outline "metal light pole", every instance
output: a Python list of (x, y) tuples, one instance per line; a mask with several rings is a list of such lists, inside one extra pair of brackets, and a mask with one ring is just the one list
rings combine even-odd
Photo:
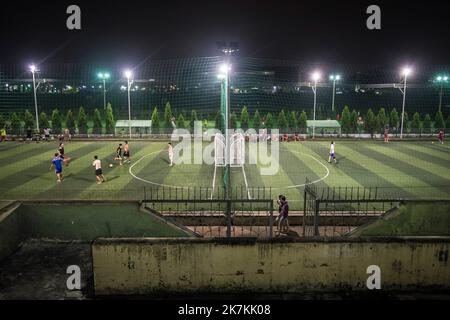
[(99, 73), (98, 76), (102, 81), (103, 83), (103, 94), (104, 106), (104, 110), (106, 110), (106, 79), (109, 79), (110, 75), (109, 73)]
[(330, 78), (333, 82), (333, 86), (332, 101), (332, 112), (336, 111), (335, 110), (335, 93), (336, 81), (340, 80), (340, 75), (331, 75)]
[(129, 136), (131, 140), (131, 104), (130, 93), (131, 85), (133, 82), (132, 78), (131, 80), (132, 74), (133, 73), (129, 70), (125, 70), (125, 75), (127, 79), (127, 85), (128, 99), (128, 103), (129, 121)]
[(315, 129), (316, 111), (317, 93), (317, 83), (320, 78), (320, 73), (316, 72), (314, 72), (312, 76), (314, 82), (314, 86), (312, 88), (314, 94), (314, 98), (313, 117), (313, 132), (312, 137), (314, 140), (315, 136)]
[[(230, 143), (229, 139), (230, 117), (230, 108), (229, 85), (229, 79), (230, 75), (229, 75), (231, 68), (229, 64), (225, 64), (220, 67), (220, 74), (217, 76), (224, 81), (224, 85), (225, 92), (222, 93), (224, 97), (225, 101), (225, 112), (224, 116), (225, 128), (224, 127), (225, 133), (225, 142), (226, 146), (225, 151), (225, 156), (227, 169), (230, 170)], [(229, 174), (228, 172), (227, 181), (227, 186), (229, 183)]]
[(438, 111), (441, 112), (442, 104), (443, 89), (444, 83), (446, 83), (448, 80), (448, 76), (438, 76), (436, 79), (437, 82), (440, 83), (440, 87), (439, 102), (439, 106)]
[(404, 68), (403, 72), (404, 78), (404, 83), (403, 90), (400, 89), (400, 90), (403, 94), (402, 114), (401, 120), (401, 124), (400, 139), (402, 139), (403, 135), (404, 116), (405, 108), (406, 95), (407, 81), (407, 76), (411, 73), (411, 69), (409, 68)]
[(38, 133), (39, 131), (39, 120), (37, 104), (37, 96), (36, 92), (38, 87), (40, 84), (39, 82), (37, 86), (36, 87), (36, 82), (35, 77), (36, 67), (33, 65), (32, 65), (29, 67), (32, 74), (33, 83), (34, 99), (35, 110), (36, 124), (36, 129)]

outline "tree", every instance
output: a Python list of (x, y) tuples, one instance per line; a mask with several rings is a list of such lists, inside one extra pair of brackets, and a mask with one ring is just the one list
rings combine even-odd
[(343, 133), (345, 134), (349, 134), (351, 131), (351, 115), (348, 106), (345, 106), (342, 112), (341, 121), (341, 128)]
[(295, 111), (291, 111), (287, 113), (287, 119), (288, 125), (290, 129), (295, 130), (297, 127), (297, 116)]
[(178, 117), (177, 120), (177, 127), (180, 128), (185, 128), (185, 119), (183, 113), (181, 112)]
[(58, 110), (59, 109), (54, 109), (52, 113), (52, 129), (53, 133), (58, 134), (60, 134), (61, 133), (62, 123), (60, 114)]
[(354, 109), (350, 115), (350, 121), (351, 133), (357, 133), (358, 125), (358, 114), (356, 110), (355, 111)]
[(10, 117), (10, 126), (13, 134), (20, 134), (21, 126), (21, 122), (18, 116), (15, 112), (13, 112)]
[(160, 125), (159, 113), (156, 106), (155, 106), (152, 112), (151, 118), (152, 124), (151, 122), (152, 133), (159, 133)]
[(67, 113), (66, 117), (65, 126), (71, 133), (74, 133), (75, 131), (75, 122), (73, 114), (71, 110), (70, 109)]
[[(45, 112), (41, 112), (39, 116), (39, 123), (40, 129), (50, 128), (49, 127), (49, 123), (48, 118)], [(0, 127), (1, 129), (1, 124)]]
[(94, 110), (93, 125), (93, 133), (96, 134), (101, 134), (102, 132), (102, 121), (100, 112), (97, 108)]
[(87, 117), (83, 107), (80, 107), (79, 109), (77, 122), (78, 132), (80, 134), (87, 134)]
[(171, 107), (170, 102), (167, 102), (165, 105), (164, 117), (164, 121), (165, 121), (167, 127), (170, 127), (171, 125), (171, 120), (173, 116), (173, 115)]
[(249, 115), (248, 111), (247, 106), (244, 106), (241, 112), (241, 127), (243, 130), (247, 130), (249, 126)]
[(446, 128), (450, 128), (450, 115), (449, 115), (446, 122)]
[(198, 121), (198, 117), (196, 111), (197, 110), (192, 110), (191, 112), (190, 127), (193, 128), (194, 128), (195, 122), (196, 121)]
[(219, 109), (216, 114), (215, 121), (215, 128), (219, 130), (223, 133), (224, 133), (224, 117), (221, 111)]
[(237, 117), (235, 113), (233, 113), (235, 112), (231, 113), (230, 120), (230, 128), (233, 129), (237, 129)]
[(366, 116), (364, 120), (365, 129), (366, 129), (369, 134), (370, 132), (372, 139), (376, 128), (377, 122), (377, 120), (371, 108), (369, 108), (367, 112)]
[(268, 130), (269, 129), (273, 128), (274, 124), (274, 122), (272, 114), (270, 113), (271, 112), (267, 113), (265, 121), (265, 126)]
[(394, 128), (398, 128), (399, 124), (399, 115), (395, 108), (394, 108), (391, 110), (390, 117), (389, 121), (390, 127)]
[(431, 116), (427, 113), (424, 118), (423, 122), (423, 126), (426, 131), (424, 132), (430, 133), (431, 131), (431, 125), (432, 123)]
[(254, 114), (252, 122), (252, 125), (255, 130), (259, 130), (259, 129), (261, 126), (261, 118), (260, 114), (258, 110), (256, 110), (256, 112)]
[(384, 108), (380, 108), (378, 115), (378, 119), (379, 123), (378, 124), (378, 128), (384, 128), (388, 125), (389, 121), (388, 117), (387, 116)]
[(302, 111), (298, 119), (298, 128), (299, 128), (301, 133), (306, 133), (307, 131), (307, 115), (305, 111)]
[(421, 132), (419, 130), (421, 127), (420, 114), (417, 112), (416, 111), (413, 115), (413, 118), (411, 124), (411, 128), (413, 131), (413, 133), (417, 133)]
[(115, 122), (114, 117), (112, 106), (109, 102), (107, 105), (105, 117), (105, 121), (106, 133), (110, 134), (114, 133)]
[(439, 130), (445, 128), (445, 124), (444, 119), (442, 112), (439, 111), (436, 113), (434, 127)]
[(410, 124), (409, 121), (409, 117), (407, 112), (404, 112), (403, 123), (403, 127), (405, 128), (409, 128)]
[(5, 126), (5, 122), (4, 118), (2, 114), (0, 114), (0, 129), (3, 129)]
[(288, 127), (288, 122), (286, 118), (286, 116), (284, 110), (281, 110), (281, 111), (278, 116), (278, 121), (277, 119), (278, 126), (281, 132), (284, 133)]
[(25, 128), (34, 128), (35, 124), (35, 122), (32, 114), (27, 110), (25, 110), (24, 117), (24, 122)]

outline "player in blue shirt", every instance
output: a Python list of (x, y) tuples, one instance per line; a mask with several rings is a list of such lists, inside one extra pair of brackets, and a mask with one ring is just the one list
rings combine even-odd
[(62, 174), (63, 160), (58, 153), (55, 153), (55, 157), (53, 159), (51, 163), (50, 169), (52, 169), (52, 167), (54, 167), (56, 176), (57, 176), (57, 182), (61, 182), (62, 178)]

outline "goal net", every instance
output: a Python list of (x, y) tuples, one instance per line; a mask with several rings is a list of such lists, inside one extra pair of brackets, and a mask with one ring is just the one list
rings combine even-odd
[(230, 166), (233, 167), (243, 167), (245, 160), (245, 141), (244, 137), (242, 133), (235, 133), (231, 135), (230, 140)]
[(222, 167), (226, 165), (225, 156), (225, 138), (222, 134), (218, 133), (215, 135), (214, 142), (214, 162), (216, 167)]

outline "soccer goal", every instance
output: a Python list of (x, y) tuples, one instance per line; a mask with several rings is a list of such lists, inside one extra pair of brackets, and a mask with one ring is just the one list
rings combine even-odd
[(230, 166), (233, 167), (242, 167), (244, 166), (245, 158), (245, 141), (244, 137), (242, 133), (235, 133), (231, 135), (230, 140)]

